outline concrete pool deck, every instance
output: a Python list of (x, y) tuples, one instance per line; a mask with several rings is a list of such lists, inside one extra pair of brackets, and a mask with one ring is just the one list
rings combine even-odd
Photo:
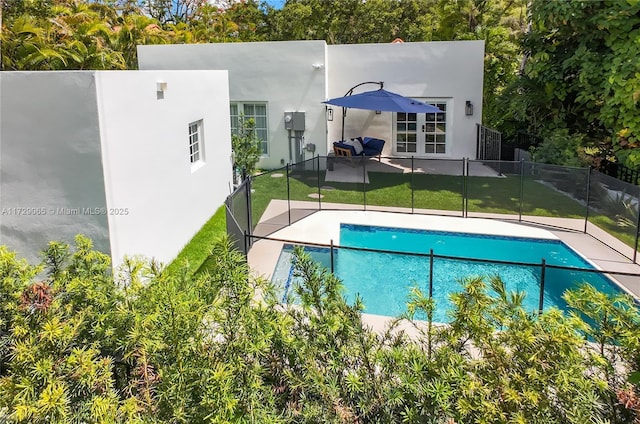
[[(585, 220), (557, 218), (525, 217), (536, 222), (518, 222), (518, 216), (483, 214), (476, 214), (472, 217), (462, 218), (459, 212), (453, 212), (454, 216), (443, 216), (452, 212), (442, 211), (421, 211), (417, 213), (401, 213), (397, 207), (363, 211), (361, 205), (340, 205), (322, 204), (323, 209), (319, 211), (317, 202), (291, 202), (292, 225), (288, 226), (289, 216), (287, 201), (272, 201), (264, 213), (255, 231), (256, 235), (293, 242), (298, 242), (339, 245), (339, 229), (340, 223), (474, 233), (549, 239), (560, 239), (602, 271), (629, 273), (637, 275), (608, 275), (635, 298), (640, 299), (640, 266), (619, 252), (632, 256), (633, 250), (615, 238), (591, 225), (589, 231), (597, 235), (598, 239), (583, 232)], [(248, 262), (253, 274), (270, 279), (274, 270), (284, 243), (272, 240), (259, 240), (254, 242), (248, 254)], [(375, 329), (383, 330), (391, 318), (364, 314), (365, 321)]]

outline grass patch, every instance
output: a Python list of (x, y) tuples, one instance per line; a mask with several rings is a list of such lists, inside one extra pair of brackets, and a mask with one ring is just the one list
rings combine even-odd
[(469, 212), (504, 213), (518, 214), (522, 206), (522, 215), (570, 218), (584, 218), (586, 211), (585, 206), (569, 197), (538, 182), (531, 178), (525, 178), (522, 185), (522, 203), (520, 207), (521, 180), (518, 176), (505, 178), (473, 177), (468, 179), (468, 208)]
[(632, 248), (635, 246), (635, 239), (636, 235), (635, 226), (631, 227), (625, 225), (621, 225), (608, 216), (600, 214), (588, 217), (589, 222), (597, 226)]
[[(322, 202), (328, 202), (348, 204), (363, 204), (366, 199), (366, 205), (412, 207), (412, 189), (414, 208), (453, 211), (462, 211), (464, 179), (460, 176), (417, 174), (401, 174), (368, 172), (370, 184), (324, 182), (324, 173), (321, 173), (319, 184), (316, 171), (293, 172), (289, 179), (289, 191), (291, 200), (311, 200), (309, 194), (318, 192), (318, 186), (332, 186), (332, 190), (321, 189)], [(483, 212), (507, 214), (517, 214), (520, 209), (520, 177), (503, 178), (485, 177), (467, 177), (468, 210), (472, 212)], [(586, 209), (578, 202), (531, 179), (524, 181), (524, 196), (522, 204), (522, 213), (526, 215), (577, 218), (583, 217)], [(253, 179), (252, 207), (254, 224), (258, 220), (272, 199), (287, 199), (287, 178), (271, 178), (269, 173)]]
[(209, 256), (212, 248), (216, 241), (226, 234), (226, 214), (225, 207), (223, 204), (215, 213), (203, 226), (185, 246), (177, 256), (167, 267), (167, 272), (176, 272), (181, 268), (187, 266), (189, 275), (195, 274), (202, 266)]
[[(287, 177), (272, 178), (270, 173), (259, 175), (252, 180), (252, 214), (253, 224), (257, 223), (271, 200), (276, 199), (286, 200), (289, 191), (291, 200), (314, 201), (309, 195), (318, 193), (318, 187), (331, 186), (332, 190), (320, 188), (323, 202), (363, 205), (366, 199), (366, 205), (403, 207), (411, 208), (413, 191), (413, 208), (449, 211), (462, 211), (462, 203), (464, 188), (464, 178), (460, 176), (419, 174), (376, 173), (368, 172), (370, 184), (324, 182), (324, 172), (295, 170), (290, 173), (287, 186)], [(505, 178), (485, 177), (476, 176), (467, 178), (468, 211), (502, 214), (519, 214), (521, 209), (522, 215), (570, 218), (584, 218), (586, 212), (585, 206), (558, 191), (538, 182), (533, 178), (527, 178), (521, 183), (519, 175), (509, 175)], [(602, 214), (590, 216), (589, 221), (595, 224), (633, 248), (635, 240), (634, 228), (627, 228), (618, 224), (613, 218)], [(524, 195), (520, 205), (521, 190)], [(275, 172), (287, 173), (279, 170)]]

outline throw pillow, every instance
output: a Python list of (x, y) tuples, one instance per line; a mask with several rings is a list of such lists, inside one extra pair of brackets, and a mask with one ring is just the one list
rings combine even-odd
[(356, 155), (360, 155), (362, 153), (363, 149), (363, 147), (361, 143), (357, 138), (353, 138), (353, 139), (347, 141), (348, 144), (354, 147), (355, 153)]

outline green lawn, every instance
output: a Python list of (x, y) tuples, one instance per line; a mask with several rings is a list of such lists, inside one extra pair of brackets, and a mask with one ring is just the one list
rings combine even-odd
[[(314, 201), (309, 195), (318, 193), (318, 185), (323, 196), (321, 202), (351, 204), (363, 204), (381, 206), (391, 206), (411, 208), (413, 187), (413, 204), (416, 209), (425, 209), (462, 212), (462, 202), (464, 190), (464, 178), (459, 176), (417, 174), (369, 173), (370, 184), (324, 182), (324, 171), (318, 175), (317, 171), (294, 171), (290, 173), (288, 190), (286, 176), (272, 177), (273, 174), (287, 174), (283, 169), (255, 177), (252, 182), (252, 218), (255, 226), (272, 199), (286, 200), (289, 191), (291, 200)], [(523, 215), (574, 218), (584, 218), (586, 212), (584, 206), (570, 198), (531, 179), (525, 179), (521, 189), (520, 177), (516, 175), (504, 178), (486, 177), (467, 177), (468, 211), (505, 214), (518, 214), (521, 206)], [(168, 266), (172, 270), (186, 263), (191, 274), (206, 269), (209, 253), (214, 241), (226, 233), (225, 207), (223, 205), (185, 247), (175, 260)], [(635, 227), (620, 222), (605, 214), (590, 211), (589, 221), (603, 229), (628, 245), (633, 247), (635, 240)], [(521, 190), (523, 194), (522, 206), (519, 199)]]
[[(366, 205), (411, 207), (413, 186), (413, 200), (415, 209), (430, 209), (462, 212), (462, 204), (464, 185), (464, 178), (459, 176), (416, 174), (413, 177), (409, 174), (377, 173), (369, 172), (370, 184), (323, 182), (323, 175), (320, 176), (320, 187), (330, 186), (332, 189), (321, 188), (322, 202), (353, 204), (363, 204), (366, 199)], [(489, 177), (468, 177), (468, 211), (510, 214), (518, 214), (520, 206), (520, 179), (516, 177), (499, 178)], [(585, 207), (571, 199), (547, 187), (532, 180), (526, 180), (524, 184), (524, 199), (521, 212), (526, 215), (579, 218), (585, 216)], [(270, 174), (265, 174), (253, 179), (252, 207), (254, 224), (259, 219), (271, 199), (287, 199), (287, 178), (272, 178)], [(309, 172), (295, 172), (289, 180), (290, 199), (312, 201), (309, 194), (318, 192), (317, 173)]]
[(223, 204), (215, 213), (194, 236), (173, 261), (168, 265), (167, 270), (170, 272), (175, 272), (183, 266), (186, 266), (190, 275), (194, 274), (201, 268), (208, 257), (215, 242), (226, 234), (226, 214), (225, 207)]
[[(460, 176), (416, 174), (377, 173), (368, 172), (370, 184), (324, 182), (324, 172), (310, 171), (292, 171), (289, 180), (290, 200), (316, 201), (308, 195), (318, 193), (318, 187), (331, 187), (331, 189), (320, 188), (323, 203), (363, 204), (381, 206), (393, 206), (411, 208), (413, 187), (413, 208), (449, 211), (459, 211), (462, 215), (462, 203), (464, 188), (464, 179)], [(584, 218), (586, 212), (585, 206), (568, 197), (532, 179), (525, 179), (521, 189), (520, 176), (512, 175), (504, 178), (486, 177), (467, 177), (468, 211), (504, 214), (518, 214), (521, 206), (523, 215), (573, 218)], [(271, 178), (272, 173), (266, 173), (253, 179), (252, 188), (252, 218), (255, 226), (271, 199), (287, 200), (287, 177)], [(606, 214), (591, 212), (588, 220), (630, 246), (634, 246), (635, 238), (634, 228), (619, 223)], [(522, 206), (520, 205), (520, 194), (522, 190), (523, 196)], [(286, 173), (283, 169), (276, 173)]]
[(600, 214), (595, 214), (589, 217), (589, 222), (599, 227), (611, 235), (623, 242), (630, 247), (634, 247), (636, 234), (635, 226), (629, 226), (625, 224), (622, 224), (606, 215)]

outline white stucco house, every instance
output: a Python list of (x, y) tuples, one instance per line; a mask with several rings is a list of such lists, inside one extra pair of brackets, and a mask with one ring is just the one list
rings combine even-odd
[(0, 72), (0, 242), (32, 262), (40, 261), (39, 253), (51, 239), (71, 242), (78, 232), (93, 238), (96, 249), (111, 254), (115, 266), (127, 255), (143, 255), (166, 263), (171, 260), (223, 203), (230, 190), (232, 175), (228, 75), (226, 71), (146, 71)]
[[(342, 112), (340, 107), (326, 107), (321, 101), (345, 95), (350, 88), (364, 81), (382, 81), (386, 90), (434, 104), (443, 110), (442, 114), (407, 114), (349, 109), (345, 122), (345, 137), (370, 136), (386, 140), (383, 155), (410, 156), (433, 158), (476, 158), (476, 124), (481, 123), (483, 75), (484, 41), (423, 42), (378, 44), (328, 45), (323, 41), (284, 41), (270, 42), (138, 46), (139, 68), (147, 70), (170, 69), (199, 69), (228, 70), (231, 123), (239, 113), (255, 118), (259, 135), (263, 141), (263, 157), (259, 166), (266, 168), (277, 168), (285, 163), (327, 154), (331, 150), (333, 142), (341, 138)], [(377, 85), (364, 85), (354, 92), (376, 90)], [(294, 116), (292, 120), (284, 121), (287, 115)]]

